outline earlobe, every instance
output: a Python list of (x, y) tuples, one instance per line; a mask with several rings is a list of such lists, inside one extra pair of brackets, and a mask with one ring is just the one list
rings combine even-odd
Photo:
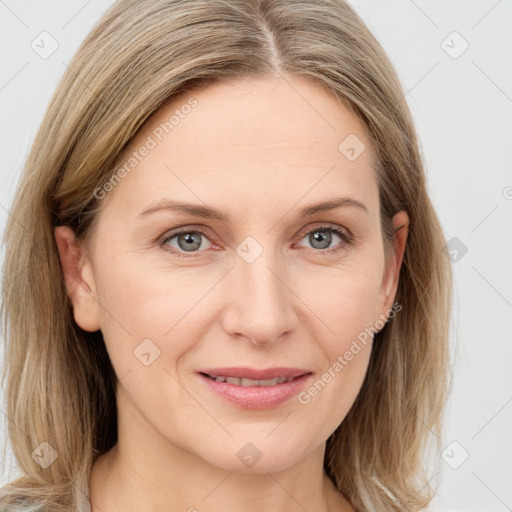
[(73, 307), (73, 312), (76, 323), (83, 329), (92, 332), (100, 329), (99, 305), (95, 296), (95, 291), (94, 280), (91, 265), (84, 248), (80, 242), (75, 236), (73, 230), (68, 226), (57, 226), (54, 230), (54, 234), (57, 246), (67, 293), (71, 300)]

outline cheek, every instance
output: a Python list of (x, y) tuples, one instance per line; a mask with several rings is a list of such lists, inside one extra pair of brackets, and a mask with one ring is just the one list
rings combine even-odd
[(381, 278), (383, 268), (375, 258), (367, 258), (363, 256), (349, 260), (335, 268), (318, 270), (315, 274), (308, 274), (307, 278), (297, 278), (296, 289), (307, 305), (323, 324), (322, 332), (335, 339), (334, 345), (350, 338), (356, 337), (359, 332), (372, 324), (380, 299)]
[(321, 376), (322, 383), (317, 386), (320, 390), (323, 384), (329, 383), (330, 392), (326, 392), (324, 403), (329, 403), (328, 396), (341, 391), (342, 401), (336, 401), (342, 409), (350, 406), (358, 391), (364, 377), (368, 364), (371, 351), (372, 336), (375, 331), (375, 313), (380, 297), (380, 277), (383, 269), (374, 258), (360, 258), (344, 264), (343, 268), (334, 269), (328, 274), (311, 276), (306, 280), (300, 293), (307, 298), (307, 304), (318, 320), (310, 323), (311, 328), (310, 337), (318, 342), (324, 358), (320, 366), (328, 373)]
[[(298, 401), (304, 408), (304, 413), (315, 423), (315, 427), (326, 438), (336, 429), (346, 416), (357, 397), (367, 372), (372, 346), (372, 330), (374, 319), (374, 306), (378, 300), (379, 282), (376, 278), (380, 270), (378, 266), (364, 265), (360, 263), (345, 267), (344, 271), (334, 274), (328, 279), (314, 279), (309, 283), (310, 291), (308, 304), (322, 322), (311, 324), (310, 337), (316, 341), (321, 356), (318, 360), (319, 372), (311, 383), (298, 397)], [(321, 289), (313, 285), (322, 283)]]
[[(100, 308), (103, 335), (116, 373), (120, 376), (131, 370), (138, 370), (148, 355), (141, 359), (139, 355), (149, 353), (152, 367), (166, 367), (168, 362), (177, 358), (195, 339), (193, 331), (195, 325), (199, 327), (198, 312), (195, 307), (211, 286), (211, 280), (206, 278), (199, 280), (186, 272), (166, 269), (158, 270), (152, 265), (143, 266), (139, 263), (142, 258), (130, 255), (124, 258), (117, 257), (114, 264), (103, 265), (97, 274), (97, 291)], [(183, 332), (183, 325), (187, 325), (187, 333)]]

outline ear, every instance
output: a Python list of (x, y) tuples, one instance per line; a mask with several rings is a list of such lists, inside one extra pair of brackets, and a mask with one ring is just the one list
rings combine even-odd
[(57, 226), (54, 230), (54, 234), (57, 245), (67, 292), (73, 305), (73, 312), (76, 323), (84, 330), (92, 332), (100, 330), (100, 316), (99, 304), (97, 300), (92, 266), (85, 249), (69, 226)]
[(401, 211), (394, 215), (392, 222), (393, 224), (393, 242), (392, 253), (389, 258), (385, 271), (381, 287), (381, 310), (379, 313), (383, 315), (387, 318), (393, 304), (398, 286), (400, 270), (406, 245), (409, 227), (409, 218), (407, 212)]

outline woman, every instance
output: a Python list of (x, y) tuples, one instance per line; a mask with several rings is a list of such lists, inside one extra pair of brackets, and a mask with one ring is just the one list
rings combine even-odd
[(428, 196), (413, 123), (398, 78), (382, 49), (355, 12), (341, 0), (285, 1), (118, 1), (102, 18), (80, 47), (56, 92), (35, 141), (14, 202), (7, 230), (3, 296), (9, 435), (17, 461), (25, 475), (1, 489), (1, 511), (240, 510), (388, 511), (424, 509), (434, 496), (426, 472), (429, 440), (441, 445), (442, 414), (448, 386), (448, 326), (451, 277), (442, 231)]

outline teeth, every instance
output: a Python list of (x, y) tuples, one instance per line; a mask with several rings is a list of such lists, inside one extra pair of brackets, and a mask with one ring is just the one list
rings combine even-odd
[(261, 380), (257, 380), (245, 378), (227, 377), (222, 376), (218, 376), (208, 375), (217, 382), (226, 382), (231, 384), (245, 387), (254, 386), (273, 386), (281, 383), (288, 382), (294, 379), (294, 377), (287, 377), (283, 376), (272, 379)]
[(237, 380), (239, 380), (238, 384), (237, 382), (234, 383), (243, 386), (259, 386), (261, 381), (246, 378), (242, 378)]

